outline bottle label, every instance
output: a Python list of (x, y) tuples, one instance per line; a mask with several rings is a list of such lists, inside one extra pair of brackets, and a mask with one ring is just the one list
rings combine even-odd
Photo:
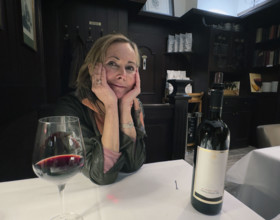
[(200, 147), (198, 147), (197, 150), (196, 164), (194, 180), (193, 195), (196, 199), (204, 203), (211, 204), (218, 204), (222, 202), (224, 191), (224, 183), (225, 179), (226, 169), (228, 154), (228, 150), (219, 151), (215, 150), (211, 150)]

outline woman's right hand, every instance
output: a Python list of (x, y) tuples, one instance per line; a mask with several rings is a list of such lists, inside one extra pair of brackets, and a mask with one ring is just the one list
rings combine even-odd
[(95, 94), (100, 101), (102, 101), (106, 109), (114, 106), (117, 105), (118, 100), (117, 97), (114, 92), (110, 87), (107, 82), (106, 75), (106, 71), (102, 64), (98, 62), (94, 68), (92, 64), (89, 64), (88, 69), (89, 67), (89, 73), (91, 77), (92, 86), (91, 89), (94, 94), (95, 92)]

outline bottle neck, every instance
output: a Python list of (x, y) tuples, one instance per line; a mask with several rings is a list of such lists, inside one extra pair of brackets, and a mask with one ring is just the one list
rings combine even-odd
[(217, 89), (215, 88), (210, 90), (210, 99), (209, 114), (208, 118), (211, 120), (214, 120), (221, 119), (222, 112), (223, 100), (223, 89), (219, 88)]

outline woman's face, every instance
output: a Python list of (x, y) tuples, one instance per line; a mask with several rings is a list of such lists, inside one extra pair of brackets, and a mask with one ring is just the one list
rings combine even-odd
[(107, 80), (108, 84), (115, 93), (118, 99), (122, 98), (125, 94), (133, 88), (135, 84), (135, 75), (137, 70), (136, 59), (136, 55), (133, 49), (129, 43), (114, 43), (108, 48), (105, 56), (105, 60), (104, 65), (106, 70)]

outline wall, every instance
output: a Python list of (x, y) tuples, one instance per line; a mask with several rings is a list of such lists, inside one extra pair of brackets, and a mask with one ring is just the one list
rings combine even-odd
[[(129, 18), (128, 31), (129, 36), (132, 40), (136, 42), (139, 48), (141, 55), (147, 55), (147, 67), (144, 71), (142, 64), (139, 70), (140, 75), (142, 84), (141, 85), (141, 93), (140, 97), (143, 103), (161, 103), (164, 95), (166, 72), (167, 67), (166, 64), (167, 38), (168, 34), (179, 33), (179, 29), (176, 23), (171, 21), (144, 17), (138, 16)], [(175, 68), (179, 68), (177, 65)]]
[[(43, 0), (42, 8), (43, 14), (43, 19), (45, 52), (44, 57), (45, 55), (47, 78), (47, 86), (48, 102), (56, 102), (59, 97), (73, 90), (73, 89), (69, 84), (71, 81), (72, 76), (77, 75), (78, 70), (83, 61), (87, 52), (92, 45), (93, 42), (102, 35), (115, 32), (127, 34), (127, 11), (120, 6), (116, 6), (115, 4), (106, 4), (106, 2), (97, 1), (93, 2), (88, 0), (79, 1), (75, 0), (63, 1), (47, 0)], [(99, 22), (101, 26), (91, 25), (89, 22)], [(67, 33), (69, 37), (65, 37)], [(74, 66), (78, 64), (76, 68)], [(89, 33), (89, 28), (91, 29)]]
[[(0, 95), (2, 103), (0, 118), (0, 124), (6, 123), (11, 120), (32, 110), (38, 106), (38, 103), (43, 103), (45, 99), (44, 86), (45, 88), (44, 67), (44, 62), (42, 54), (43, 52), (41, 31), (38, 25), (41, 21), (40, 13), (36, 9), (37, 35), (37, 41), (38, 49), (35, 51), (23, 43), (23, 37), (21, 17), (21, 6), (20, 1), (12, 0), (14, 1), (4, 1), (4, 8), (6, 13), (4, 15), (4, 26), (3, 30), (0, 30), (0, 74), (1, 72), (0, 81)], [(37, 7), (40, 7), (40, 1), (37, 1)]]
[(223, 14), (234, 16), (237, 16), (237, 14), (249, 8), (249, 7), (253, 7), (254, 3), (254, 2), (250, 1), (242, 0), (235, 1), (237, 0), (210, 0), (212, 1), (206, 0), (174, 0), (174, 14), (176, 17), (180, 17), (190, 10), (191, 8), (195, 8), (203, 10), (210, 11)]
[(236, 16), (237, 12), (237, 1), (235, 0), (210, 0), (212, 1), (206, 0), (199, 0), (198, 3), (198, 9), (200, 9), (214, 12), (228, 15), (235, 16)]
[(198, 0), (174, 0), (174, 16), (179, 17), (181, 17), (183, 15), (192, 8), (197, 8), (197, 4)]
[(9, 1), (4, 1), (3, 9), (3, 21), (4, 25), (0, 32), (0, 97), (1, 103), (0, 126), (1, 152), (4, 156), (1, 158), (0, 177), (0, 181), (4, 179), (8, 180), (14, 176), (23, 177), (34, 176), (31, 167), (31, 158), (37, 120), (37, 115), (36, 111), (39, 106), (44, 103), (46, 99), (45, 86), (44, 65), (42, 39), (43, 41), (41, 26), (41, 16), (40, 12), (41, 0), (36, 1), (36, 9), (37, 47), (37, 51), (35, 51), (23, 43), (23, 37), (21, 15), (21, 0), (11, 0)]

